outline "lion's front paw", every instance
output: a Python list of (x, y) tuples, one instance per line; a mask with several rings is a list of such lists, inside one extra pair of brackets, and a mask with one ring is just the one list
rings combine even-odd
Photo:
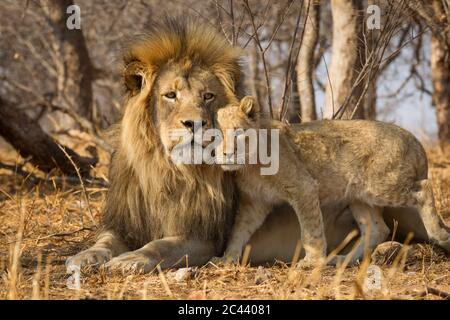
[(147, 273), (151, 271), (156, 267), (159, 262), (158, 260), (154, 259), (143, 253), (138, 251), (134, 251), (132, 252), (128, 252), (121, 255), (112, 259), (107, 263), (105, 264), (105, 268), (115, 271), (120, 271), (124, 273)]
[(71, 273), (74, 268), (81, 268), (87, 266), (97, 266), (102, 264), (110, 260), (112, 256), (111, 250), (103, 248), (90, 248), (79, 253), (71, 257), (66, 260), (66, 266), (68, 273)]

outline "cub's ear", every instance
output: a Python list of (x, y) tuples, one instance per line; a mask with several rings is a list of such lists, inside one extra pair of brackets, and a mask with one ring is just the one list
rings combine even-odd
[(250, 118), (255, 118), (255, 117), (259, 112), (259, 108), (258, 103), (257, 103), (255, 98), (251, 96), (246, 96), (241, 100), (240, 105), (240, 109)]
[(137, 61), (133, 61), (125, 65), (123, 73), (123, 78), (126, 89), (129, 94), (133, 96), (140, 92), (143, 87), (144, 83), (144, 69), (141, 63)]

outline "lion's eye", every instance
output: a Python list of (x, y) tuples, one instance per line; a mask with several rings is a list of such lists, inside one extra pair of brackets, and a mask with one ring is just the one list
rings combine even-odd
[(205, 101), (209, 101), (213, 99), (215, 98), (213, 97), (215, 97), (213, 93), (208, 93), (210, 92), (206, 93), (203, 95), (203, 97)]
[(175, 99), (176, 97), (176, 93), (172, 91), (173, 92), (169, 92), (164, 95), (164, 97), (168, 98), (169, 99)]

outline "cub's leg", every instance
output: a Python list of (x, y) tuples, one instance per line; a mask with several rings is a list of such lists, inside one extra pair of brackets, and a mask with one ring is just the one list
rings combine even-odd
[(268, 204), (261, 199), (253, 199), (244, 192), (241, 192), (240, 197), (239, 210), (235, 218), (235, 220), (223, 258), (215, 259), (215, 261), (229, 262), (227, 261), (237, 262), (241, 256), (243, 247), (247, 244), (251, 237), (260, 227), (264, 222), (266, 218), (271, 212), (272, 206)]
[(361, 240), (352, 257), (349, 263), (351, 265), (362, 259), (364, 254), (365, 250), (371, 251), (375, 249), (377, 245), (378, 245), (386, 240), (389, 234), (390, 230), (385, 223), (382, 214), (382, 208), (375, 206), (374, 207), (359, 201), (355, 201), (350, 204), (350, 208), (353, 216), (359, 227), (361, 233), (360, 238)]
[(108, 261), (112, 258), (125, 252), (129, 250), (122, 240), (114, 231), (110, 230), (104, 230), (98, 235), (96, 243), (92, 247), (77, 254), (71, 257), (66, 260), (66, 265), (68, 272), (72, 272), (74, 268), (79, 268), (90, 265), (99, 265), (104, 263)]
[[(297, 180), (295, 185), (289, 186), (285, 186), (285, 191), (290, 197), (288, 201), (295, 211), (301, 227), (301, 241), (305, 249), (305, 257), (300, 263), (300, 267), (310, 267), (318, 264), (322, 264), (326, 255), (326, 241), (322, 214), (319, 201), (319, 193), (317, 184), (314, 180), (304, 177)], [(297, 183), (301, 181), (301, 185)]]
[(445, 225), (438, 213), (435, 206), (434, 198), (431, 184), (429, 180), (425, 179), (417, 182), (415, 190), (411, 192), (412, 204), (419, 212), (430, 240), (449, 252), (450, 252), (450, 228)]

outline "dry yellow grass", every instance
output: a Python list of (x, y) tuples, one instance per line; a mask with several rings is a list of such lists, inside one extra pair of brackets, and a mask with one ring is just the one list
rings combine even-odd
[[(392, 264), (381, 266), (383, 276), (381, 290), (365, 292), (362, 287), (362, 280), (368, 265), (368, 260), (357, 266), (345, 269), (326, 267), (322, 270), (298, 271), (284, 264), (261, 268), (251, 267), (209, 265), (191, 270), (188, 276), (178, 282), (174, 277), (175, 271), (169, 270), (147, 275), (121, 275), (102, 272), (91, 272), (83, 274), (80, 291), (66, 288), (65, 259), (92, 244), (95, 227), (92, 223), (80, 183), (41, 177), (43, 180), (22, 177), (0, 168), (0, 299), (187, 299), (361, 299), (365, 298), (406, 299), (441, 299), (443, 294), (450, 291), (450, 258), (443, 251), (426, 244), (414, 244), (408, 257), (401, 254)], [(446, 222), (450, 224), (450, 157), (436, 150), (429, 150), (430, 172), (439, 210)], [(107, 188), (87, 183), (86, 191), (94, 220), (99, 221)], [(0, 161), (11, 161), (14, 157), (4, 157), (9, 153), (1, 151)], [(105, 162), (99, 171), (99, 175), (104, 174), (106, 166)]]

